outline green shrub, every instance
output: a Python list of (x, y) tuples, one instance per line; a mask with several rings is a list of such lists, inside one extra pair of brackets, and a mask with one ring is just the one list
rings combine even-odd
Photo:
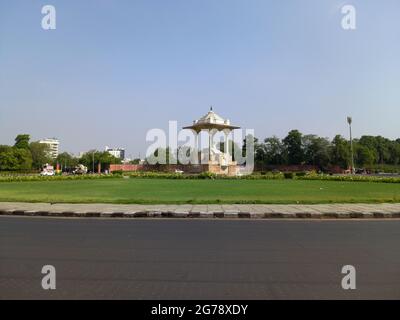
[(284, 174), (284, 178), (287, 179), (293, 179), (295, 175), (293, 172), (285, 172)]
[(218, 176), (214, 173), (210, 172), (206, 171), (208, 172), (203, 172), (198, 175), (198, 179), (216, 179), (217, 177)]
[(136, 172), (133, 172), (128, 175), (132, 178), (156, 178), (175, 179), (185, 179), (186, 177), (185, 175), (178, 173), (159, 172), (145, 171), (140, 171)]
[(83, 180), (100, 179), (119, 178), (123, 177), (120, 175), (112, 175), (98, 174), (76, 175), (67, 175), (45, 176), (41, 176), (37, 174), (35, 175), (20, 175), (0, 176), (0, 182), (13, 182), (36, 181), (54, 181), (77, 180)]
[(349, 182), (355, 181), (366, 182), (395, 183), (400, 183), (400, 177), (383, 177), (375, 176), (353, 175), (331, 175), (311, 173), (306, 174), (302, 172), (295, 174), (293, 172), (277, 173), (273, 173), (269, 172), (264, 175), (259, 174), (255, 174), (239, 176), (233, 176), (219, 175), (209, 172), (205, 172), (198, 174), (186, 174), (162, 172), (132, 172), (128, 174), (119, 172), (108, 175), (102, 174), (71, 175), (51, 176), (41, 176), (38, 174), (17, 174), (0, 175), (0, 182), (39, 181), (52, 181), (75, 180), (106, 179), (113, 178), (115, 179), (124, 177), (137, 178), (162, 179), (219, 179), (242, 180), (280, 180), (285, 179), (308, 180), (338, 181)]
[(373, 176), (351, 175), (326, 175), (322, 174), (318, 175), (316, 174), (314, 175), (307, 175), (303, 177), (297, 177), (297, 179), (302, 180), (316, 180), (333, 181), (352, 182), (356, 181), (357, 182), (369, 182), (392, 183), (400, 183), (400, 177), (381, 177)]

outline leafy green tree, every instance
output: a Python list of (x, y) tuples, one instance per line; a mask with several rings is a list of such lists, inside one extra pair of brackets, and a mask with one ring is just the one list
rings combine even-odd
[(374, 162), (380, 164), (391, 163), (392, 157), (391, 150), (392, 142), (388, 139), (381, 136), (362, 136), (358, 141), (359, 144), (363, 146), (368, 148), (373, 154), (374, 158)]
[(287, 157), (286, 150), (284, 145), (278, 137), (274, 136), (270, 137), (269, 137), (264, 140), (264, 147), (266, 155), (266, 164), (279, 165), (285, 164), (287, 161)]
[(375, 156), (373, 150), (365, 146), (360, 144), (356, 144), (354, 149), (355, 151), (355, 163), (359, 166), (363, 167), (365, 166), (372, 165), (375, 161)]
[(14, 147), (15, 147), (19, 149), (29, 149), (29, 145), (30, 135), (28, 134), (20, 134), (15, 138), (15, 142)]
[(304, 152), (306, 163), (317, 166), (322, 169), (328, 167), (330, 164), (331, 160), (330, 147), (330, 143), (328, 139), (320, 137), (316, 135), (304, 135), (303, 140)]
[(29, 149), (19, 148), (7, 146), (0, 146), (0, 170), (15, 171), (19, 171), (17, 170), (24, 171), (32, 169), (32, 157)]
[[(367, 148), (372, 154), (374, 161), (372, 162), (376, 163), (379, 159), (379, 156), (377, 148), (377, 141), (375, 137), (373, 136), (369, 136), (365, 135), (358, 139), (354, 139), (353, 143), (354, 145), (354, 149), (356, 150), (358, 146), (362, 147), (360, 152), (364, 153), (364, 155), (366, 154), (366, 150), (363, 148)], [(357, 156), (357, 152), (355, 152), (355, 156)]]
[(97, 172), (98, 166), (100, 164), (102, 170), (109, 168), (110, 164), (119, 164), (121, 163), (121, 159), (115, 157), (108, 152), (107, 151), (99, 152), (101, 151), (91, 150), (93, 151), (89, 151), (82, 155), (82, 156), (79, 160), (79, 162), (87, 167), (89, 171), (93, 171), (93, 165), (94, 167), (94, 171)]
[(18, 148), (14, 148), (13, 152), (14, 156), (17, 160), (18, 165), (17, 166), (16, 170), (24, 171), (26, 170), (30, 170), (32, 167), (32, 157), (30, 152), (28, 149)]
[(331, 152), (331, 161), (333, 165), (337, 165), (342, 168), (347, 169), (349, 167), (351, 155), (350, 157), (350, 145), (346, 139), (345, 139), (340, 135), (336, 135), (333, 140), (332, 142), (331, 149), (330, 154)]
[(62, 170), (66, 170), (74, 168), (79, 164), (79, 160), (77, 158), (66, 152), (63, 152), (62, 154), (61, 152), (53, 162), (55, 166), (57, 163), (64, 169)]
[(263, 169), (264, 169), (264, 167), (267, 163), (267, 156), (266, 147), (264, 143), (260, 143), (259, 144), (258, 139), (254, 146), (254, 156), (255, 164), (259, 167)]
[(12, 147), (7, 145), (0, 145), (0, 153), (7, 152), (11, 151), (12, 149)]
[(389, 151), (390, 157), (389, 163), (395, 165), (399, 165), (400, 163), (400, 140), (396, 141), (392, 141), (389, 147)]
[(5, 171), (11, 171), (18, 170), (18, 160), (15, 155), (14, 153), (14, 149), (10, 147), (7, 146), (8, 150), (2, 146), (0, 153), (0, 170)]
[(36, 142), (31, 142), (29, 146), (30, 151), (32, 156), (32, 167), (35, 169), (41, 169), (44, 164), (53, 162), (52, 161), (52, 159), (49, 155), (49, 149), (48, 145), (42, 143)]
[(288, 163), (294, 165), (300, 164), (304, 163), (304, 155), (302, 143), (302, 133), (301, 133), (297, 130), (291, 130), (288, 134), (283, 140), (283, 144), (285, 145), (287, 151)]
[(376, 151), (377, 149), (378, 157), (377, 162), (381, 164), (389, 163), (390, 159), (390, 151), (389, 153), (391, 141), (388, 139), (381, 136), (376, 136), (375, 139)]
[(132, 164), (136, 164), (135, 165), (140, 163), (141, 160), (138, 158), (136, 158), (132, 160), (128, 163)]
[(5, 170), (16, 171), (20, 170), (22, 171), (31, 170), (32, 166), (32, 157), (31, 153), (29, 149), (29, 142), (30, 136), (27, 134), (19, 134), (15, 139), (15, 143), (13, 147), (4, 145), (0, 145), (0, 170)]
[[(247, 140), (253, 143), (254, 145), (254, 151), (256, 154), (256, 149), (257, 149), (256, 145), (258, 144), (258, 138), (257, 138), (250, 134), (248, 134), (243, 141), (242, 148), (242, 156), (245, 157), (246, 157), (247, 149)], [(256, 158), (256, 155), (255, 156)]]

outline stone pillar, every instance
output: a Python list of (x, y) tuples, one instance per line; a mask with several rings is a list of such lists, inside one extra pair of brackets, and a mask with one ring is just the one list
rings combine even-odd
[(229, 141), (228, 137), (229, 137), (230, 130), (224, 129), (226, 130), (223, 130), (225, 138), (224, 141), (224, 149), (225, 159), (226, 159), (228, 164), (231, 163), (231, 156), (229, 148)]
[(213, 145), (214, 141), (214, 136), (217, 131), (218, 133), (218, 130), (214, 128), (208, 130), (209, 134), (209, 160), (213, 160), (211, 154), (212, 154), (211, 149)]
[(195, 165), (199, 164), (199, 160), (198, 147), (198, 134), (200, 134), (196, 131), (192, 131), (194, 132), (194, 138), (195, 138), (193, 154), (192, 159), (192, 164), (196, 164)]
[(212, 134), (210, 129), (208, 129), (208, 137), (209, 135), (208, 140), (208, 159), (210, 162), (211, 158), (211, 134)]

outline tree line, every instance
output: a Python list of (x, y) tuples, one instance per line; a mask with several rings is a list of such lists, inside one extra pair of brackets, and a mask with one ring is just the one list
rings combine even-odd
[[(255, 149), (255, 164), (257, 168), (263, 168), (268, 166), (291, 165), (313, 165), (323, 171), (335, 166), (345, 169), (351, 167), (351, 150), (350, 141), (337, 134), (332, 140), (312, 134), (303, 134), (297, 130), (291, 130), (285, 138), (281, 139), (275, 136), (269, 137), (261, 141), (257, 137), (252, 137)], [(104, 151), (90, 150), (78, 158), (66, 152), (59, 154), (55, 160), (49, 156), (48, 146), (37, 141), (31, 142), (29, 134), (21, 134), (16, 137), (14, 146), (0, 145), (0, 171), (23, 171), (40, 170), (45, 163), (58, 165), (65, 170), (73, 169), (76, 165), (81, 164), (87, 166), (89, 170), (97, 169), (99, 164), (104, 171), (110, 164), (120, 164), (121, 160)], [(353, 150), (355, 166), (359, 168), (364, 168), (387, 165), (400, 166), (400, 139), (391, 140), (381, 136), (373, 136), (365, 135), (353, 140)], [(246, 150), (245, 142), (242, 147), (243, 154)], [(221, 150), (225, 149), (221, 144)], [(240, 148), (235, 144), (234, 148)]]
[[(297, 130), (291, 130), (285, 138), (281, 139), (275, 136), (266, 138), (262, 141), (254, 137), (255, 155), (255, 164), (259, 167), (275, 165), (312, 165), (317, 167), (322, 170), (335, 166), (345, 169), (351, 167), (351, 148), (350, 141), (340, 135), (336, 135), (332, 140), (312, 134), (303, 134)], [(355, 167), (362, 168), (370, 167), (376, 165), (394, 165), (396, 166), (400, 164), (400, 139), (392, 140), (379, 136), (373, 136), (365, 135), (361, 137), (353, 140), (353, 151)], [(245, 143), (242, 150), (245, 151)]]
[(99, 164), (103, 170), (111, 164), (118, 164), (122, 161), (106, 151), (102, 151), (92, 150), (85, 153), (80, 157), (78, 158), (66, 152), (59, 154), (57, 158), (53, 159), (50, 155), (48, 145), (36, 141), (30, 142), (30, 134), (20, 134), (15, 138), (15, 142), (13, 146), (5, 145), (0, 145), (0, 171), (18, 171), (22, 172), (29, 171), (38, 171), (46, 164), (58, 165), (65, 171), (71, 170), (79, 164), (86, 165), (90, 171), (94, 167), (96, 172)]

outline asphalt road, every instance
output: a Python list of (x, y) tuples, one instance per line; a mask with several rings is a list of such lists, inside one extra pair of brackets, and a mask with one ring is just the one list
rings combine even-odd
[[(357, 298), (400, 299), (400, 220), (348, 221), (320, 221), (304, 220), (300, 221), (242, 220), (178, 220), (170, 219), (129, 220), (36, 218), (16, 217), (0, 217), (0, 299), (18, 298), (25, 299), (65, 299), (282, 299), (352, 299)], [(341, 267), (350, 264), (357, 269), (356, 290), (342, 290), (341, 285)], [(56, 268), (56, 290), (43, 290), (41, 286), (41, 267), (49, 264)]]

